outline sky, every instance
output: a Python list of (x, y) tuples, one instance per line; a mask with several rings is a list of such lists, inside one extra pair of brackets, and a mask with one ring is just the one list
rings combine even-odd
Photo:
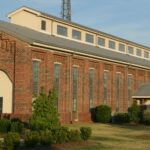
[[(71, 0), (72, 12), (72, 21), (76, 23), (108, 33), (137, 43), (150, 47), (150, 0)], [(12, 11), (22, 6), (27, 6), (55, 16), (60, 17), (61, 7), (62, 0), (0, 0), (0, 20), (9, 21), (7, 17), (7, 14)]]

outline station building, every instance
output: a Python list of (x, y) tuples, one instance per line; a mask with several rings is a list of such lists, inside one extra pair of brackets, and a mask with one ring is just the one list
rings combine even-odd
[[(58, 111), (60, 115), (60, 120), (62, 123), (77, 122), (87, 122), (91, 120), (91, 115), (90, 110), (95, 107), (101, 104), (106, 104), (111, 106), (113, 113), (120, 112), (126, 112), (128, 108), (132, 105), (134, 99), (138, 100), (141, 103), (148, 104), (150, 97), (149, 91), (150, 73), (150, 48), (140, 44), (124, 39), (81, 25), (61, 19), (28, 7), (22, 7), (8, 14), (11, 22), (0, 21), (0, 111), (2, 115), (8, 115), (11, 117), (19, 117), (26, 121), (32, 115), (32, 105), (33, 97), (39, 94), (42, 87), (48, 93), (50, 89), (55, 88), (58, 94)], [(147, 88), (147, 95), (139, 90), (143, 88), (141, 87)]]

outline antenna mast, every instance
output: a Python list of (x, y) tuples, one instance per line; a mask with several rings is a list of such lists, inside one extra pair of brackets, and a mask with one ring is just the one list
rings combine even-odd
[(62, 0), (62, 6), (61, 15), (64, 20), (72, 21), (71, 20), (71, 0)]

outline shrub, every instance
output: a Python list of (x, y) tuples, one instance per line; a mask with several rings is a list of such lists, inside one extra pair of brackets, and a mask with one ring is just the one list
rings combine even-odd
[(71, 141), (79, 141), (81, 139), (79, 130), (75, 129), (71, 129), (68, 133), (68, 139)]
[(101, 105), (97, 107), (96, 108), (96, 121), (99, 122), (104, 123), (108, 123), (110, 121), (111, 117), (111, 108), (109, 106), (105, 105)]
[(58, 128), (52, 129), (52, 132), (55, 143), (63, 143), (68, 141), (69, 139), (68, 140), (68, 135), (69, 131), (67, 127), (60, 127)]
[(37, 145), (40, 141), (40, 137), (38, 132), (36, 131), (32, 131), (27, 133), (26, 132), (25, 139), (25, 143), (27, 147), (33, 147)]
[(60, 125), (59, 121), (58, 114), (56, 107), (56, 103), (57, 97), (55, 90), (53, 90), (49, 93), (48, 97), (44, 92), (40, 93), (40, 94), (33, 103), (33, 114), (29, 122), (30, 126), (33, 130), (44, 130), (50, 128), (56, 127)]
[(149, 125), (150, 125), (150, 110), (145, 110), (143, 115), (144, 119), (144, 124)]
[(40, 134), (40, 141), (42, 145), (51, 145), (53, 141), (52, 132), (49, 130), (44, 130), (46, 131), (41, 131)]
[(80, 129), (81, 135), (81, 139), (83, 139), (85, 141), (89, 139), (90, 138), (92, 133), (92, 129), (89, 127), (81, 127)]
[(10, 129), (11, 132), (15, 132), (22, 133), (23, 129), (24, 128), (23, 123), (22, 123), (18, 121), (14, 122), (11, 122)]
[(10, 129), (10, 124), (11, 124), (10, 120), (3, 119), (1, 120), (0, 121), (0, 132), (5, 133), (7, 133)]
[(141, 121), (140, 120), (140, 107), (135, 104), (128, 109), (128, 113), (130, 117), (130, 121), (137, 122)]
[(114, 123), (120, 124), (125, 123), (129, 123), (130, 119), (130, 118), (128, 114), (129, 113), (120, 113), (116, 114), (114, 117), (113, 115), (114, 119)]
[(9, 132), (4, 139), (4, 145), (9, 149), (14, 149), (19, 145), (20, 141), (20, 137), (18, 133), (13, 132)]

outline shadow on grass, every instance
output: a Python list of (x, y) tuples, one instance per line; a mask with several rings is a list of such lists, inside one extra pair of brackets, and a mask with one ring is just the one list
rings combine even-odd
[(99, 150), (104, 147), (100, 144), (95, 144), (97, 145), (93, 145), (79, 148), (71, 149), (74, 150)]
[(116, 136), (120, 136), (123, 137), (134, 140), (148, 140), (148, 142), (150, 138), (150, 134), (148, 133), (146, 134), (132, 135), (118, 134), (114, 135)]
[(119, 124), (121, 125), (113, 124), (109, 124), (113, 127), (115, 127), (123, 129), (135, 130), (142, 131), (150, 131), (150, 126), (143, 125), (139, 124)]
[(99, 141), (109, 141), (113, 142), (124, 141), (122, 139), (110, 137), (106, 137), (96, 136), (91, 138), (94, 140)]

